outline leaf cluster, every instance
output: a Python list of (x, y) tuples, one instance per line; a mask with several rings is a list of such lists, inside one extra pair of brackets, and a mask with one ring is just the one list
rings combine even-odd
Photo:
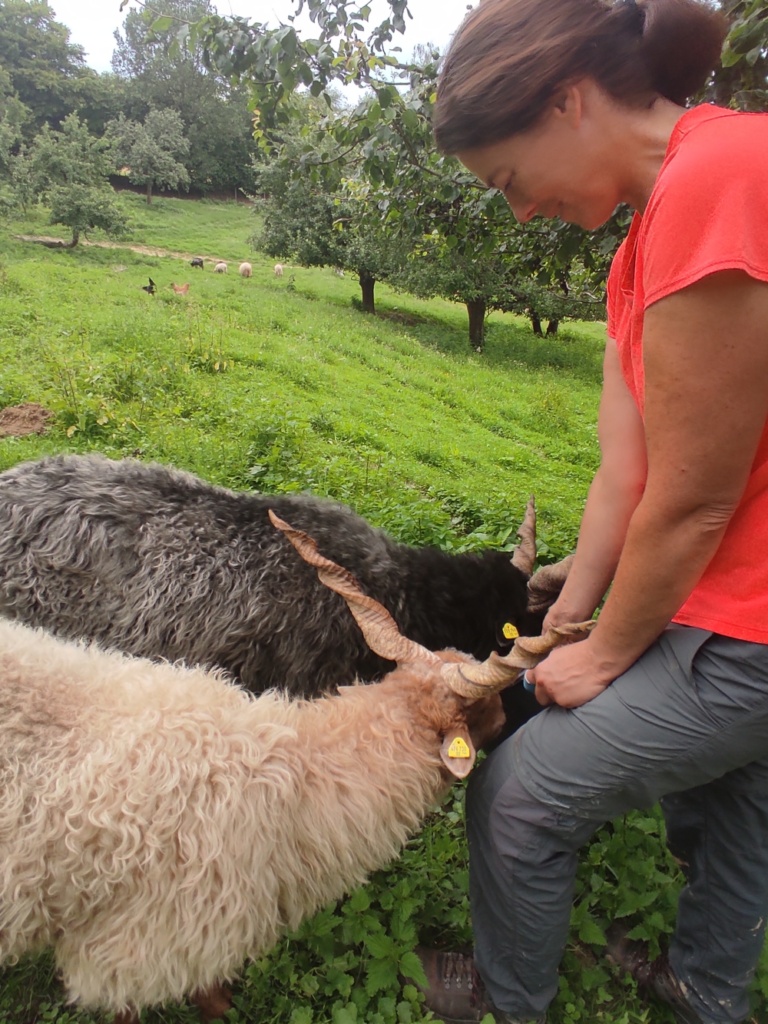
[(718, 102), (742, 109), (764, 111), (768, 105), (768, 6), (764, 0), (721, 0), (721, 5), (732, 23), (723, 49), (722, 66), (715, 75), (713, 95)]
[(25, 119), (31, 130), (30, 136), (48, 122), (57, 128), (68, 113), (72, 112), (88, 93), (98, 75), (86, 66), (84, 48), (70, 42), (70, 31), (55, 19), (54, 11), (45, 0), (4, 0), (0, 7), (0, 66), (10, 83), (10, 92), (23, 106), (27, 115)]
[(136, 184), (166, 188), (188, 187), (190, 179), (189, 174), (182, 161), (189, 151), (189, 142), (183, 134), (183, 126), (179, 114), (171, 109), (149, 110), (143, 123), (127, 119), (122, 115), (107, 125), (105, 139), (111, 144), (117, 167), (125, 165), (128, 178)]
[(123, 111), (127, 119), (142, 123), (152, 110), (173, 110), (180, 116), (189, 149), (182, 161), (189, 172), (189, 186), (202, 193), (252, 187), (250, 171), (251, 159), (256, 150), (247, 93), (206, 65), (201, 46), (189, 37), (178, 39), (181, 29), (212, 14), (215, 10), (209, 0), (153, 0), (150, 6), (128, 10), (121, 32), (117, 32), (112, 65), (124, 95)]
[(94, 228), (100, 228), (113, 235), (119, 235), (126, 227), (125, 218), (115, 202), (114, 195), (108, 183), (108, 176), (112, 168), (111, 142), (105, 138), (97, 138), (89, 132), (88, 125), (75, 114), (70, 114), (63, 121), (59, 131), (45, 125), (28, 150), (23, 150), (10, 160), (11, 199), (24, 210), (34, 202), (43, 202), (48, 206), (52, 223), (60, 223), (72, 229), (73, 237), (72, 244), (76, 244), (80, 234)]

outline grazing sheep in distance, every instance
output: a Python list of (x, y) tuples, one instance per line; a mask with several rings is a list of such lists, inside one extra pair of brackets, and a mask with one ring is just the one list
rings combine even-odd
[(277, 277), (282, 277), (284, 270), (284, 266), (279, 263), (274, 266), (274, 275)]
[(20, 624), (0, 621), (0, 857), (0, 964), (51, 945), (70, 999), (116, 1013), (119, 1024), (136, 1021), (142, 1008), (192, 995), (208, 1019), (227, 1008), (222, 987), (249, 957), (258, 956), (320, 907), (354, 888), (394, 856), (453, 777), (464, 778), (473, 766), (474, 749), (501, 725), (498, 690), (543, 656), (547, 638), (480, 665), (451, 651), (438, 656), (401, 636), (387, 612), (359, 591), (350, 575), (316, 554), (310, 539), (286, 527), (328, 584), (343, 594), (368, 641), (399, 667), (376, 687), (345, 687), (338, 695), (314, 701), (291, 701), (273, 691), (255, 699), (217, 673), (140, 660), (60, 640)]
[(175, 283), (171, 283), (171, 287), (176, 294), (183, 295), (187, 295), (190, 286), (188, 282), (181, 285), (176, 285)]
[(96, 455), (64, 455), (21, 464), (0, 474), (0, 613), (73, 639), (84, 637), (131, 654), (224, 668), (253, 692), (281, 685), (297, 696), (314, 696), (357, 676), (368, 681), (381, 677), (392, 665), (372, 652), (350, 621), (342, 602), (326, 590), (267, 519), (268, 507), (315, 537), (324, 555), (351, 568), (367, 593), (389, 609), (403, 632), (428, 649), (455, 647), (482, 660), (494, 650), (506, 652), (516, 634), (538, 634), (544, 613), (562, 584), (557, 567), (548, 567), (529, 578), (535, 558), (535, 516), (531, 506), (520, 532), (523, 540), (512, 560), (507, 552), (451, 555), (433, 548), (414, 548), (397, 542), (341, 504), (307, 495), (270, 496), (229, 491), (174, 468), (131, 460), (112, 461)]
[(215, 264), (214, 269), (214, 273), (227, 273), (228, 267), (227, 263), (223, 261), (220, 261)]
[(248, 278), (252, 277), (252, 265), (248, 262), (242, 262), (239, 267), (239, 273), (241, 277)]
[(204, 269), (204, 259), (199, 257), (194, 257), (190, 262), (191, 267), (195, 268)]

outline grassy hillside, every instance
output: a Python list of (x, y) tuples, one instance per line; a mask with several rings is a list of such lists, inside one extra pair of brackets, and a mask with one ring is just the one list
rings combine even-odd
[[(0, 342), (6, 352), (0, 398), (5, 405), (35, 398), (57, 413), (57, 426), (50, 437), (0, 444), (1, 466), (60, 446), (100, 450), (170, 461), (222, 483), (279, 490), (310, 489), (346, 500), (405, 539), (463, 545), (482, 544), (489, 529), (495, 538), (520, 515), (529, 491), (537, 494), (543, 540), (559, 552), (572, 544), (596, 455), (594, 420), (600, 360), (600, 328), (594, 325), (559, 341), (535, 339), (522, 323), (500, 317), (490, 320), (487, 350), (482, 356), (468, 350), (463, 306), (410, 299), (379, 286), (379, 317), (364, 317), (352, 305), (358, 286), (327, 271), (289, 268), (283, 278), (274, 278), (271, 262), (245, 248), (252, 219), (244, 206), (189, 202), (196, 224), (174, 234), (174, 247), (199, 252), (213, 212), (223, 211), (215, 252), (254, 263), (253, 279), (194, 270), (185, 261), (121, 249), (86, 248), (57, 252), (24, 243), (6, 244), (0, 311)], [(177, 227), (179, 200), (158, 200), (156, 212)], [(170, 283), (191, 283), (188, 296), (174, 295)], [(150, 276), (159, 287), (155, 297), (141, 291)], [(155, 225), (153, 243), (164, 233)]]
[[(129, 226), (127, 234), (120, 242), (124, 245), (138, 245), (238, 262), (248, 258), (248, 240), (256, 225), (250, 206), (247, 202), (220, 202), (209, 200), (186, 200), (167, 198), (160, 193), (149, 206), (142, 195), (127, 190), (116, 193), (116, 200), (128, 218)], [(50, 225), (46, 210), (36, 208), (7, 227), (17, 234), (39, 234), (68, 241), (72, 235), (60, 225)], [(101, 243), (109, 241), (104, 233), (97, 230), (89, 234), (89, 240)]]
[[(124, 244), (227, 259), (231, 270), (225, 277), (194, 269), (183, 259), (124, 249), (87, 247), (61, 252), (14, 240), (13, 234), (56, 234), (39, 216), (0, 228), (0, 407), (36, 401), (55, 413), (49, 432), (42, 436), (0, 439), (0, 469), (50, 452), (87, 451), (169, 462), (227, 486), (273, 492), (307, 490), (340, 498), (400, 539), (454, 550), (511, 545), (529, 493), (536, 493), (541, 557), (547, 561), (571, 549), (597, 454), (595, 423), (603, 339), (600, 325), (569, 325), (558, 339), (535, 339), (522, 320), (491, 316), (485, 354), (469, 351), (464, 308), (442, 301), (423, 302), (378, 286), (378, 317), (367, 317), (355, 308), (357, 282), (325, 271), (288, 267), (283, 278), (274, 278), (271, 261), (247, 248), (254, 220), (246, 205), (159, 199), (148, 209), (138, 195), (121, 196), (135, 223)], [(302, 1024), (408, 1024), (423, 1019), (415, 990), (397, 979), (416, 941), (449, 947), (470, 942), (461, 786), (456, 788), (401, 859), (339, 905), (329, 908), (243, 974), (231, 1020)], [(662, 1012), (651, 1012), (599, 960), (603, 926), (617, 915), (636, 920), (653, 939), (670, 927), (678, 879), (663, 846), (658, 814), (636, 814), (600, 832), (584, 855), (568, 952), (551, 1024), (671, 1022)], [(43, 957), (0, 972), (0, 1024), (91, 1024), (97, 1017), (65, 1006), (50, 959)], [(177, 1024), (196, 1019), (188, 1008), (170, 1006), (145, 1014), (145, 1022)], [(254, 264), (254, 277), (243, 281), (234, 271), (242, 258)], [(175, 296), (170, 283), (191, 283), (188, 296)], [(159, 287), (155, 297), (141, 291), (150, 276)], [(768, 962), (757, 983), (768, 994)]]

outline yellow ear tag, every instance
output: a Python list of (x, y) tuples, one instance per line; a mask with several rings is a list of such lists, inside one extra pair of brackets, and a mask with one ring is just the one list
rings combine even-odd
[(471, 751), (464, 739), (460, 736), (456, 736), (451, 743), (448, 749), (448, 753), (449, 757), (466, 759), (471, 757)]
[(502, 633), (505, 639), (509, 640), (513, 640), (519, 637), (519, 633), (515, 626), (511, 623), (507, 622), (502, 626)]

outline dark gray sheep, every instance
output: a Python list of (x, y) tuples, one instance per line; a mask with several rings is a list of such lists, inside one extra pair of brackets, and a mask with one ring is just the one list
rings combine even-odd
[(503, 634), (506, 623), (529, 635), (539, 632), (527, 610), (529, 573), (536, 555), (532, 511), (521, 531), (522, 570), (503, 552), (451, 555), (432, 548), (414, 548), (398, 543), (341, 504), (304, 495), (276, 497), (230, 491), (173, 468), (131, 460), (112, 461), (99, 456), (64, 455), (21, 464), (0, 475), (0, 613), (69, 638), (87, 638), (130, 654), (225, 668), (255, 693), (277, 685), (295, 695), (314, 696), (356, 676), (369, 681), (380, 677), (393, 665), (371, 652), (337, 595), (329, 592), (266, 517), (268, 508), (315, 538), (322, 554), (353, 571), (366, 592), (390, 610), (402, 632), (431, 651), (453, 647), (482, 660), (494, 649), (504, 653), (512, 644)]

